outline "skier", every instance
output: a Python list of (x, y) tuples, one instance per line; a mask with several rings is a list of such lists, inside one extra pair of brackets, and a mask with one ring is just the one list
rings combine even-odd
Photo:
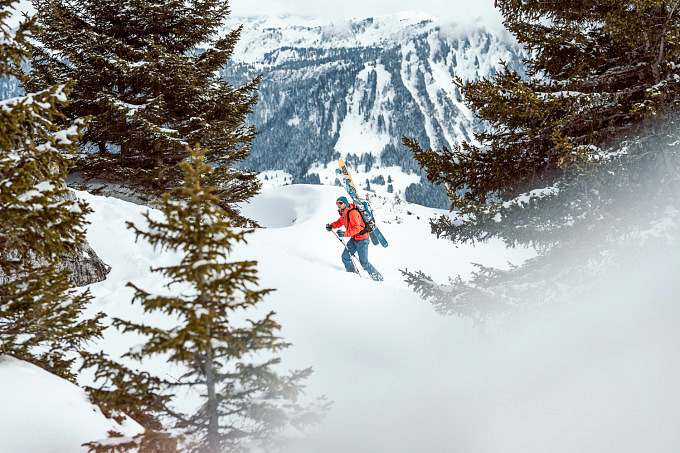
[(354, 204), (349, 204), (345, 196), (341, 196), (336, 201), (338, 212), (341, 217), (336, 221), (326, 225), (326, 229), (330, 231), (334, 228), (344, 227), (345, 229), (343, 236), (350, 238), (347, 243), (341, 257), (347, 272), (356, 272), (351, 257), (356, 251), (361, 265), (375, 281), (383, 281), (383, 277), (371, 264), (368, 260), (369, 235), (365, 227), (365, 223), (360, 213)]

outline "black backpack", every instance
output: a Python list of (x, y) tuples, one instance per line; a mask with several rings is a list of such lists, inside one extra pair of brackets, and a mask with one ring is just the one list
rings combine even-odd
[(348, 225), (348, 230), (349, 228), (349, 213), (354, 210), (356, 210), (360, 215), (361, 220), (363, 225), (363, 229), (356, 234), (362, 235), (368, 233), (370, 233), (372, 230), (371, 226), (367, 223), (361, 211), (355, 206), (353, 206), (347, 211)]

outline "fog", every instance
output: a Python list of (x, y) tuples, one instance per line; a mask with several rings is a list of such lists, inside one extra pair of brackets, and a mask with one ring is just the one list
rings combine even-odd
[[(444, 326), (415, 327), (437, 336), (430, 350), (419, 351), (419, 360), (406, 359), (386, 372), (380, 360), (365, 365), (367, 369), (362, 382), (347, 383), (356, 394), (352, 398), (365, 403), (352, 406), (336, 405), (333, 411), (348, 410), (347, 414), (330, 413), (330, 422), (344, 417), (344, 422), (322, 433), (324, 437), (306, 451), (344, 452), (469, 452), (473, 453), (582, 452), (680, 452), (680, 364), (678, 358), (680, 311), (678, 303), (678, 261), (664, 255), (646, 267), (633, 263), (616, 278), (606, 279), (591, 297), (576, 301), (564, 301), (565, 305), (539, 314), (523, 315), (488, 327), (485, 333), (472, 329), (462, 320), (450, 322), (457, 332), (444, 333)], [(409, 335), (405, 331), (403, 348), (408, 351)], [(382, 383), (374, 381), (374, 376), (385, 379)]]
[[(643, 253), (618, 250), (615, 271), (581, 279), (582, 287), (594, 287), (584, 297), (555, 300), (549, 305), (516, 310), (513, 315), (491, 319), (482, 327), (473, 325), (471, 319), (439, 316), (428, 303), (413, 298), (388, 277), (386, 286), (367, 286), (369, 293), (356, 294), (362, 286), (347, 284), (341, 274), (332, 281), (322, 267), (314, 267), (313, 282), (304, 279), (307, 289), (295, 291), (299, 298), (314, 291), (320, 297), (298, 305), (290, 313), (283, 306), (278, 309), (285, 336), (295, 344), (291, 355), (315, 367), (308, 394), (325, 393), (335, 402), (324, 424), (315, 430), (311, 441), (289, 447), (288, 452), (466, 452), (474, 453), (581, 452), (680, 452), (680, 389), (680, 362), (678, 358), (680, 311), (678, 300), (680, 261), (676, 245), (668, 245), (669, 236), (659, 241), (650, 240)], [(396, 250), (392, 261), (401, 264), (426, 252), (420, 262), (442, 271), (460, 269), (463, 261), (475, 261), (496, 266), (505, 259), (517, 262), (513, 251), (493, 243), (452, 250), (440, 243), (439, 253), (429, 251), (429, 238), (418, 233), (413, 225), (403, 223), (403, 238), (396, 227), (387, 230)], [(380, 270), (388, 268), (379, 250), (371, 249)], [(274, 298), (289, 299), (284, 283)], [(259, 262), (265, 276), (269, 272), (266, 258)], [(295, 277), (286, 275), (289, 288), (296, 285)], [(577, 283), (567, 294), (583, 292)]]

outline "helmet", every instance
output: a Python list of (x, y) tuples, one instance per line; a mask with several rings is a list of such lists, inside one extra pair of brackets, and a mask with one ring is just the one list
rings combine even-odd
[(349, 203), (346, 197), (342, 196), (340, 197), (338, 197), (336, 201), (336, 205), (339, 202), (343, 202), (345, 205), (349, 206)]

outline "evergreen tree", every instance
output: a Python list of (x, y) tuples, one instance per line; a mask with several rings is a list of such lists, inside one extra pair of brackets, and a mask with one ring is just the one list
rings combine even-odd
[[(133, 332), (147, 338), (143, 344), (125, 355), (130, 359), (141, 362), (152, 356), (160, 356), (185, 372), (176, 378), (154, 377), (99, 360), (98, 376), (116, 383), (120, 387), (98, 389), (98, 401), (106, 401), (105, 409), (110, 413), (131, 408), (152, 415), (148, 420), (169, 420), (164, 430), (149, 424), (140, 441), (150, 447), (141, 451), (169, 451), (221, 452), (236, 449), (244, 442), (261, 440), (290, 423), (306, 423), (313, 414), (300, 408), (295, 401), (302, 388), (300, 382), (310, 374), (310, 369), (294, 372), (289, 376), (280, 376), (273, 370), (279, 358), (265, 358), (289, 346), (274, 334), (280, 327), (273, 319), (273, 311), (258, 321), (239, 321), (239, 312), (255, 307), (271, 290), (252, 289), (258, 282), (255, 261), (227, 262), (229, 254), (252, 230), (235, 229), (226, 219), (224, 211), (218, 206), (214, 188), (206, 186), (214, 169), (205, 162), (205, 152), (197, 147), (191, 153), (190, 160), (181, 163), (185, 176), (183, 186), (175, 190), (174, 200), (166, 193), (160, 205), (164, 218), (156, 222), (147, 215), (148, 229), (143, 231), (130, 223), (136, 234), (158, 248), (181, 252), (181, 261), (176, 265), (153, 269), (168, 278), (172, 294), (154, 295), (131, 284), (135, 291), (134, 302), (139, 302), (147, 313), (161, 312), (180, 323), (169, 329), (117, 319), (113, 323), (125, 332)], [(201, 397), (202, 405), (195, 413), (188, 414), (176, 407), (174, 397), (181, 389), (190, 389)], [(107, 444), (91, 444), (95, 451), (112, 451)]]
[(526, 61), (531, 80), (523, 80), (518, 73), (505, 68), (492, 78), (466, 82), (456, 79), (466, 102), (487, 125), (486, 130), (476, 136), (482, 147), (466, 142), (458, 149), (437, 151), (423, 150), (413, 140), (403, 140), (413, 151), (418, 161), (427, 171), (429, 180), (449, 187), (453, 208), (476, 214), (501, 201), (508, 201), (532, 189), (545, 187), (572, 169), (581, 170), (577, 164), (599, 156), (604, 147), (641, 124), (641, 120), (676, 104), (680, 87), (674, 69), (680, 53), (680, 43), (676, 38), (680, 32), (676, 2), (653, 0), (574, 2), (564, 5), (555, 2), (499, 0), (497, 4), (506, 19), (505, 25), (531, 53), (532, 57)]
[(235, 165), (247, 157), (255, 134), (254, 127), (246, 125), (246, 119), (256, 101), (255, 91), (260, 77), (236, 89), (221, 78), (219, 72), (231, 57), (240, 33), (240, 28), (219, 39), (214, 37), (229, 12), (228, 2), (223, 0), (33, 0), (39, 24), (44, 30), (34, 48), (32, 87), (43, 87), (67, 80), (75, 80), (73, 103), (61, 110), (68, 119), (90, 115), (91, 121), (83, 136), (77, 169), (87, 177), (120, 183), (157, 196), (181, 184), (182, 174), (177, 164), (188, 157), (186, 148), (200, 142), (206, 150), (206, 159), (215, 168), (210, 183), (216, 187), (221, 207), (233, 218), (241, 219), (234, 204), (249, 199), (260, 189), (255, 172), (235, 169)]
[[(93, 319), (82, 319), (82, 314), (91, 298), (90, 293), (73, 290), (67, 269), (60, 265), (62, 255), (74, 253), (84, 237), (85, 216), (90, 210), (84, 202), (69, 199), (63, 180), (70, 162), (65, 156), (73, 152), (85, 122), (77, 119), (65, 129), (56, 127), (52, 120), (58, 116), (57, 107), (65, 105), (69, 89), (68, 84), (58, 84), (35, 93), (0, 101), (0, 248), (0, 352), (35, 364), (59, 376), (73, 380), (75, 376), (72, 364), (86, 341), (100, 336), (102, 329), (99, 323), (101, 314)], [(0, 77), (13, 76), (22, 81), (26, 79), (19, 66), (29, 56), (25, 41), (36, 30), (34, 20), (24, 20), (13, 36), (6, 23), (15, 0), (0, 0)]]
[[(529, 51), (528, 80), (506, 67), (490, 79), (471, 81), (454, 80), (468, 104), (482, 121), (486, 130), (476, 135), (477, 143), (465, 142), (457, 149), (423, 150), (414, 140), (403, 138), (433, 183), (444, 184), (458, 217), (441, 217), (432, 223), (433, 233), (458, 241), (475, 241), (500, 236), (508, 245), (529, 244), (539, 248), (541, 257), (509, 273), (481, 267), (470, 283), (453, 279), (445, 297), (426, 275), (407, 273), (409, 281), (436, 303), (455, 300), (462, 304), (445, 309), (461, 313), (475, 311), (466, 297), (475, 293), (499, 303), (505, 298), (518, 302), (507, 288), (551, 268), (561, 277), (571, 273), (576, 262), (583, 272), (591, 259), (599, 263), (610, 258), (611, 244), (640, 226), (618, 221), (625, 212), (628, 217), (639, 208), (654, 207), (659, 217), (675, 194), (677, 181), (677, 151), (671, 129), (680, 93), (680, 82), (675, 69), (680, 61), (680, 26), (678, 2), (657, 0), (549, 2), (534, 0), (497, 0), (497, 4), (505, 18), (505, 25)], [(546, 293), (546, 285), (535, 284), (538, 293)]]

